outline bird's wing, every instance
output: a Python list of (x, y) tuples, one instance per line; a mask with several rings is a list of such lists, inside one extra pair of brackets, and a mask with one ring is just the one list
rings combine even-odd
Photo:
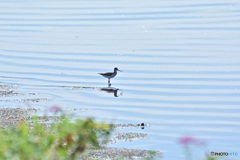
[(108, 73), (98, 73), (101, 75), (110, 76), (114, 73), (110, 72), (106, 72)]

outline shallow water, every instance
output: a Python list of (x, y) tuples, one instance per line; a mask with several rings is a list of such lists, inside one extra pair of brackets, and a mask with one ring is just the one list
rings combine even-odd
[[(179, 137), (183, 135), (191, 135), (205, 140), (207, 145), (196, 149), (197, 153), (214, 151), (237, 152), (238, 156), (230, 158), (237, 159), (240, 155), (240, 146), (238, 142), (240, 138), (240, 53), (240, 6), (237, 0), (226, 1), (222, 0), (216, 2), (206, 1), (181, 1), (161, 2), (156, 0), (142, 1), (73, 1), (1, 1), (0, 16), (0, 85), (16, 86), (14, 91), (21, 94), (10, 96), (0, 96), (0, 107), (25, 107), (29, 105), (41, 108), (58, 105), (64, 108), (75, 108), (82, 109), (74, 114), (79, 117), (92, 116), (99, 120), (112, 121), (119, 123), (143, 123), (151, 125), (144, 129), (125, 129), (125, 131), (148, 134), (150, 138), (137, 141), (112, 144), (113, 147), (122, 147), (136, 149), (163, 150), (164, 159), (172, 160), (177, 159), (184, 159), (182, 147), (177, 143)], [(118, 88), (117, 97), (111, 92), (101, 91), (101, 87), (107, 87), (107, 79), (96, 73), (112, 71), (115, 66), (122, 70), (115, 78), (111, 79), (112, 87)]]

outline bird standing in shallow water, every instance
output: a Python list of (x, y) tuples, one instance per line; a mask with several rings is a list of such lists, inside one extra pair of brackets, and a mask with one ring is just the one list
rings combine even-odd
[(105, 77), (106, 78), (108, 78), (108, 82), (110, 85), (110, 79), (115, 77), (117, 75), (117, 71), (121, 71), (122, 73), (122, 71), (115, 67), (114, 70), (114, 72), (98, 73), (101, 75)]

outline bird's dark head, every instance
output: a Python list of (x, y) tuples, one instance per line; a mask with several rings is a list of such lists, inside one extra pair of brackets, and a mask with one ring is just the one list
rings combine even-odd
[(119, 70), (116, 66), (114, 69), (114, 71), (121, 71), (121, 72), (123, 71)]

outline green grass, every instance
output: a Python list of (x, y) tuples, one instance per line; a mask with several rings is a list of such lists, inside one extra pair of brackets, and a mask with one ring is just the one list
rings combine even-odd
[(36, 116), (32, 125), (22, 120), (16, 127), (8, 127), (0, 130), (0, 160), (24, 160), (28, 159), (35, 160), (51, 160), (55, 159), (60, 160), (65, 160), (67, 159), (72, 160), (76, 159), (83, 154), (87, 148), (99, 149), (98, 140), (101, 139), (108, 139), (112, 130), (112, 126), (104, 123), (96, 123), (93, 118), (88, 118), (84, 120), (76, 119), (72, 124), (69, 118), (65, 118), (61, 121), (57, 123), (53, 123), (51, 127), (48, 129), (44, 123), (39, 123)]

